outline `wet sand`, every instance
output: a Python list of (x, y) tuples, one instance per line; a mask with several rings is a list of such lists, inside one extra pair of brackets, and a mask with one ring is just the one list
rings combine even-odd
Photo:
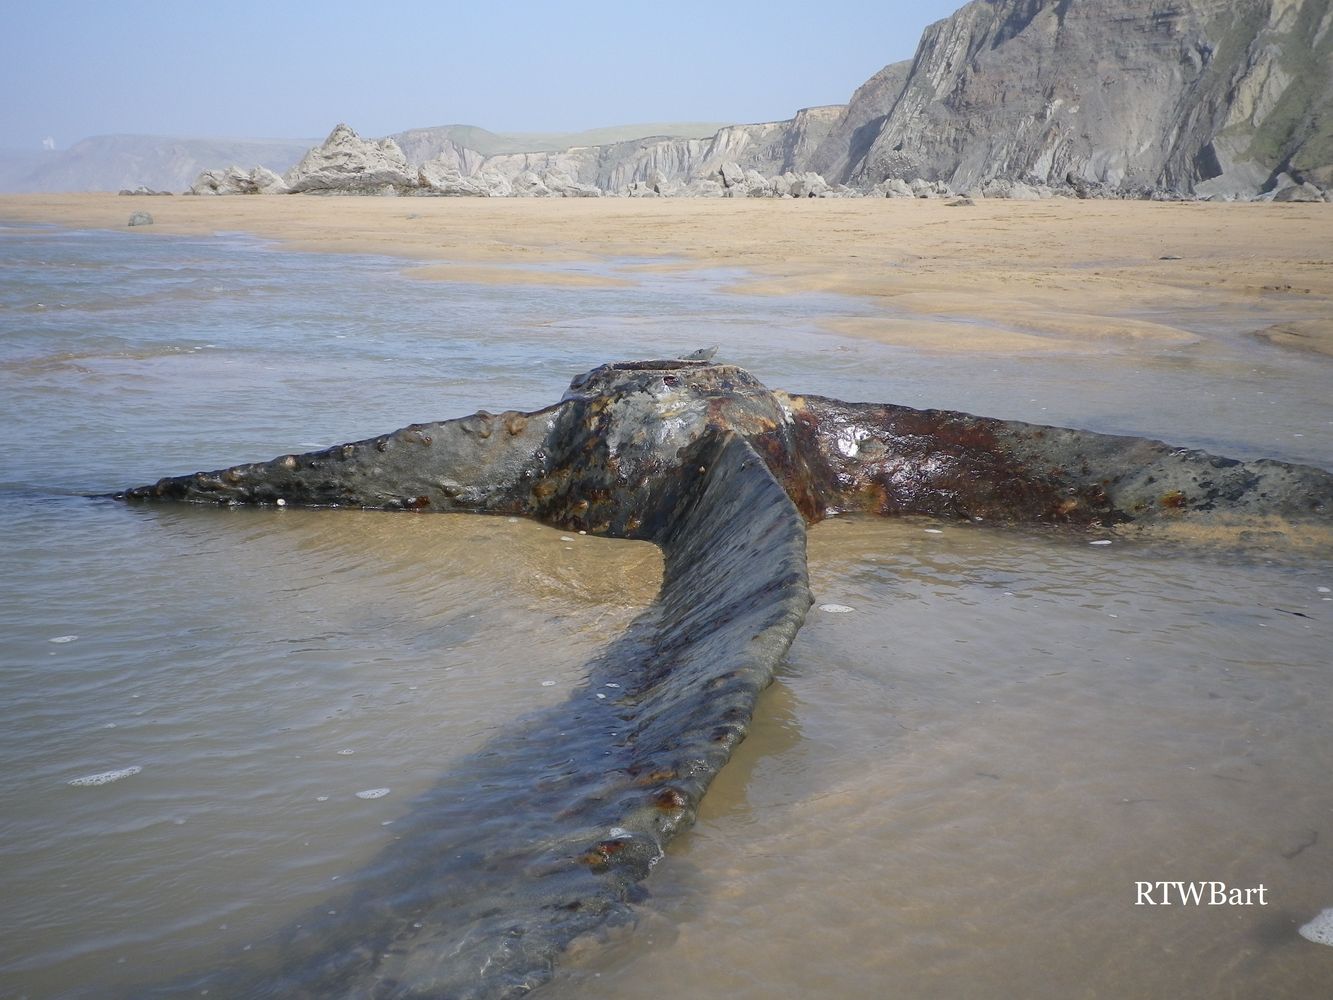
[[(135, 236), (244, 231), (300, 249), (396, 255), (433, 266), (414, 269), (415, 276), (444, 280), (597, 285), (628, 280), (645, 268), (738, 267), (748, 272), (737, 287), (749, 292), (831, 291), (874, 303), (875, 311), (828, 320), (833, 331), (925, 351), (1013, 353), (1151, 353), (1207, 337), (1207, 325), (1226, 325), (1228, 334), (1253, 334), (1295, 352), (1333, 354), (1333, 208), (1328, 205), (1165, 203), (1052, 200), (1040, 202), (983, 201), (956, 208), (941, 200), (809, 200), (449, 199), (358, 197), (126, 197), (104, 194), (0, 196), (0, 219), (121, 229), (132, 211), (150, 210), (156, 224), (131, 230)], [(1185, 328), (1179, 317), (1205, 313), (1209, 321)]]

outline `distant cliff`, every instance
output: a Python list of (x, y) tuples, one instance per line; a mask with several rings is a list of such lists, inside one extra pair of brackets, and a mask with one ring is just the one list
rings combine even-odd
[(0, 155), (0, 191), (31, 192), (113, 191), (140, 186), (182, 192), (203, 169), (221, 164), (263, 164), (281, 173), (297, 162), (311, 145), (310, 139), (207, 139), (138, 135), (111, 135), (86, 138), (65, 149)]
[[(1333, 20), (1329, 0), (974, 0), (949, 18), (927, 27), (900, 91), (892, 73), (882, 86), (858, 91), (835, 138), (848, 150), (845, 162), (827, 151), (823, 163), (831, 178), (865, 187), (890, 177), (935, 179), (963, 191), (996, 177), (1051, 185), (1071, 179), (1126, 191), (1154, 189), (1203, 195), (1252, 195), (1272, 184), (1281, 172), (1302, 174), (1324, 187), (1333, 185)], [(857, 139), (856, 129), (875, 128), (873, 140)]]
[(415, 130), (379, 140), (361, 138), (348, 124), (338, 124), (323, 143), (310, 149), (282, 178), (261, 166), (247, 172), (236, 166), (204, 170), (190, 187), (193, 194), (210, 195), (307, 193), (484, 196), (599, 196), (607, 193), (636, 195), (805, 196), (833, 193), (820, 177), (800, 173), (794, 168), (810, 159), (846, 110), (843, 106), (804, 109), (787, 121), (725, 127), (704, 139), (658, 136), (555, 150), (483, 154), (460, 143), (469, 130), (462, 126)]
[[(282, 140), (230, 143), (115, 136), (86, 140), (65, 152), (0, 159), (0, 190), (100, 190), (145, 186), (179, 190), (194, 181), (196, 193), (366, 192), (485, 196), (700, 195), (796, 196), (869, 194), (925, 197), (951, 192), (1009, 196), (1215, 197), (1320, 199), (1333, 182), (1333, 0), (975, 0), (925, 30), (913, 59), (888, 65), (859, 88), (846, 105), (807, 108), (785, 121), (743, 125), (630, 126), (578, 134), (499, 135), (468, 125), (415, 129), (370, 143), (343, 126), (301, 160), (306, 147)], [(227, 164), (262, 164), (274, 170), (218, 169)]]
[(622, 192), (636, 183), (647, 185), (679, 185), (720, 176), (722, 165), (731, 164), (769, 176), (805, 170), (811, 155), (844, 111), (843, 105), (804, 109), (785, 121), (723, 127), (707, 139), (652, 137), (604, 145), (579, 147), (556, 152), (498, 154), (486, 158), (476, 167), (512, 178), (523, 171), (543, 174), (556, 171), (606, 192)]
[(456, 131), (422, 130), (397, 136), (408, 163), (433, 162), (417, 191), (453, 194), (835, 194), (868, 193), (923, 197), (950, 191), (1036, 198), (1054, 193), (1120, 197), (1256, 197), (1265, 193), (1311, 201), (1333, 186), (1333, 15), (1329, 0), (975, 0), (925, 30), (913, 60), (888, 65), (858, 89), (847, 105), (805, 109), (786, 121), (724, 127), (707, 139), (656, 137), (535, 151), (476, 150)]

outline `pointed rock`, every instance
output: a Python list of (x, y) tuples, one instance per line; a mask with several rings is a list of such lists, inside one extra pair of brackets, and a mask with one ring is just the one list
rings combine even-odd
[(349, 125), (339, 123), (321, 146), (311, 149), (284, 179), (293, 193), (325, 193), (376, 194), (416, 188), (419, 183), (417, 172), (410, 168), (402, 152), (392, 139), (374, 141), (361, 139)]

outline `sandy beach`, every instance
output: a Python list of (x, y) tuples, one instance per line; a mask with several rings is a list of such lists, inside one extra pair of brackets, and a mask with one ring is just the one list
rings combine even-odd
[(826, 320), (834, 331), (933, 352), (1050, 353), (1151, 353), (1208, 337), (1210, 329), (1258, 336), (1287, 349), (1333, 356), (1333, 208), (1325, 204), (1230, 204), (1052, 200), (1037, 202), (986, 200), (955, 206), (944, 200), (468, 199), (353, 197), (128, 197), (105, 194), (0, 196), (0, 220), (123, 229), (132, 211), (151, 211), (155, 225), (127, 230), (132, 237), (242, 231), (304, 250), (396, 255), (412, 262), (408, 273), (426, 279), (575, 285), (624, 284), (641, 268), (744, 268), (738, 289), (775, 294), (805, 291), (840, 293), (873, 303), (876, 311)]

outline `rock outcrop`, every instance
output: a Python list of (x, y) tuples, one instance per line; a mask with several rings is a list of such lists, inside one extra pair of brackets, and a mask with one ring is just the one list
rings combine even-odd
[(711, 186), (699, 182), (716, 181), (724, 166), (753, 171), (769, 177), (805, 168), (801, 166), (842, 114), (842, 106), (807, 108), (785, 121), (728, 126), (707, 139), (652, 137), (602, 145), (574, 147), (565, 150), (497, 154), (484, 158), (476, 169), (495, 172), (512, 180), (524, 173), (564, 175), (577, 184), (594, 187), (605, 193), (688, 195), (693, 184), (711, 195)]
[(492, 172), (485, 171), (467, 176), (459, 170), (454, 157), (446, 155), (421, 165), (418, 171), (419, 194), (458, 197), (507, 197), (513, 194), (513, 187), (506, 178)]
[[(886, 68), (881, 85), (856, 95), (845, 116), (848, 122), (880, 123), (865, 151), (849, 141), (846, 174), (831, 177), (870, 186), (890, 177), (940, 180), (960, 191), (996, 178), (1051, 184), (1091, 185), (1083, 193), (1139, 194), (1161, 191), (1208, 196), (1252, 196), (1269, 187), (1281, 170), (1300, 169), (1316, 184), (1333, 183), (1333, 18), (1328, 0), (1175, 0), (1166, 4), (1137, 0), (974, 0), (950, 18), (927, 27), (901, 91), (894, 97), (895, 67)], [(824, 149), (824, 163), (837, 166), (837, 151)]]
[(232, 165), (224, 170), (207, 170), (201, 173), (189, 189), (188, 193), (195, 195), (272, 194), (288, 193), (289, 189), (284, 179), (264, 166), (257, 166), (248, 171)]
[(835, 188), (816, 172), (793, 169), (823, 138), (842, 112), (842, 107), (806, 109), (789, 121), (723, 128), (709, 140), (654, 138), (551, 152), (503, 153), (485, 157), (454, 144), (435, 129), (413, 139), (412, 149), (438, 154), (424, 162), (414, 165), (392, 139), (363, 140), (347, 124), (338, 125), (323, 144), (312, 149), (284, 178), (258, 167), (248, 173), (235, 167), (203, 172), (190, 190), (197, 194), (305, 193), (336, 194), (388, 194), (467, 197), (598, 197), (608, 193), (629, 196), (818, 197), (855, 194), (845, 187)]
[(389, 137), (396, 143), (408, 162), (422, 165), (433, 162), (466, 176), (473, 175), (481, 170), (485, 157), (483, 153), (461, 144), (448, 134), (447, 129), (427, 128), (409, 130)]
[[(888, 65), (858, 89), (848, 105), (806, 108), (786, 121), (726, 126), (707, 138), (659, 136), (557, 149), (544, 145), (517, 152), (491, 145), (489, 154), (465, 146), (466, 136), (500, 138), (482, 130), (450, 126), (399, 133), (401, 140), (364, 141), (343, 124), (286, 175), (291, 192), (420, 194), (458, 196), (582, 197), (611, 194), (639, 197), (828, 197), (858, 195), (923, 198), (963, 194), (998, 198), (1095, 197), (1325, 199), (1333, 173), (1333, 0), (973, 0), (952, 16), (926, 28), (913, 61)], [(281, 190), (256, 176), (209, 171), (195, 185), (213, 194)]]
[(348, 124), (338, 124), (323, 144), (310, 150), (288, 173), (284, 179), (291, 193), (362, 194), (396, 193), (419, 187), (418, 172), (410, 167), (403, 153), (392, 139), (362, 140)]

